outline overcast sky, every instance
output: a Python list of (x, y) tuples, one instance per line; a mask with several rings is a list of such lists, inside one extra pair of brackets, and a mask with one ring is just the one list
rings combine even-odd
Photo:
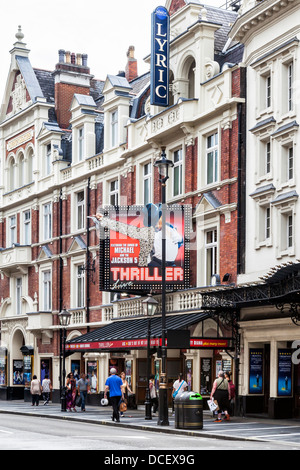
[[(30, 52), (29, 57), (33, 67), (53, 71), (58, 60), (58, 50), (63, 49), (71, 52), (88, 54), (88, 65), (94, 78), (104, 80), (107, 74), (117, 74), (120, 70), (124, 70), (127, 60), (127, 50), (130, 45), (135, 46), (135, 56), (138, 61), (138, 73), (142, 74), (149, 70), (149, 66), (142, 61), (150, 53), (151, 43), (151, 13), (158, 6), (165, 5), (165, 0), (97, 0), (91, 1), (85, 0), (11, 0), (6, 2), (2, 6), (0, 18), (0, 54), (1, 58), (0, 81), (0, 102), (2, 100), (10, 63), (10, 51), (16, 41), (15, 34), (21, 24), (25, 42)], [(205, 4), (219, 6), (226, 2), (221, 0), (206, 0)]]

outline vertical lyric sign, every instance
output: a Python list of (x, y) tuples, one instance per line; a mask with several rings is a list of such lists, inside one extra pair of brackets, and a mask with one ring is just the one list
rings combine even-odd
[(151, 76), (150, 95), (151, 105), (155, 105), (165, 107), (169, 107), (169, 55), (170, 19), (169, 14), (166, 8), (158, 6), (152, 14), (152, 36), (151, 59)]

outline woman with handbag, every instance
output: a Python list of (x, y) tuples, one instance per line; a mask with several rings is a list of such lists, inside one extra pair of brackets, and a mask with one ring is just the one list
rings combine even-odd
[(66, 404), (67, 412), (74, 411), (76, 412), (75, 404), (76, 396), (76, 381), (74, 378), (72, 373), (67, 374), (66, 387), (67, 391), (66, 398)]
[(178, 376), (178, 379), (173, 383), (172, 398), (172, 411), (174, 415), (174, 401), (177, 395), (180, 396), (183, 392), (187, 390), (188, 385), (186, 381), (183, 379), (183, 375), (181, 372)]
[(126, 379), (125, 371), (120, 374), (120, 376), (122, 380), (123, 384), (121, 388), (123, 393), (123, 397), (120, 402), (120, 416), (123, 417), (124, 417), (124, 412), (127, 411), (128, 395), (128, 393), (133, 393)]
[(230, 421), (230, 416), (228, 412), (229, 408), (229, 404), (231, 397), (230, 390), (228, 382), (225, 378), (225, 375), (223, 371), (219, 371), (218, 377), (214, 382), (210, 397), (211, 400), (216, 400), (218, 404), (218, 416), (215, 422), (222, 422), (222, 412), (226, 413), (225, 414), (224, 421)]

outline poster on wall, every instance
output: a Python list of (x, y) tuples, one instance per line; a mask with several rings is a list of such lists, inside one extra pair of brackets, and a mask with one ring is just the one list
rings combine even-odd
[(1, 356), (0, 354), (0, 386), (6, 386), (7, 384), (6, 363), (7, 365), (7, 356)]
[(278, 352), (278, 396), (292, 396), (292, 353), (290, 349), (279, 349)]
[(98, 374), (97, 365), (97, 361), (90, 361), (88, 362), (87, 363), (87, 373), (88, 379), (90, 383), (90, 392), (93, 393), (97, 393)]
[(259, 394), (263, 393), (263, 349), (250, 349), (249, 352), (249, 394)]
[(212, 375), (212, 358), (201, 358), (201, 373), (200, 377), (201, 383), (201, 392), (200, 390), (201, 395), (209, 395), (211, 391)]
[[(161, 219), (162, 213), (160, 205), (148, 204), (144, 206), (127, 206), (121, 207), (109, 206), (103, 210), (102, 218), (99, 223), (100, 233), (100, 291), (126, 292), (130, 294), (140, 294), (150, 292), (161, 292), (162, 276), (162, 231)], [(169, 291), (189, 288), (189, 245), (190, 205), (173, 205), (166, 208), (166, 286)]]
[(21, 360), (13, 360), (13, 385), (23, 385), (23, 359), (19, 359)]
[(33, 356), (29, 355), (25, 355), (23, 359), (24, 370), (23, 375), (23, 384), (27, 387), (29, 388), (31, 383), (32, 377), (32, 364)]
[(71, 371), (76, 382), (77, 383), (80, 378), (80, 361), (74, 360), (72, 360), (71, 363)]

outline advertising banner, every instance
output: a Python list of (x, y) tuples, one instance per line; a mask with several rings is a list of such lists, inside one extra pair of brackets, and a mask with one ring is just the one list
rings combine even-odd
[(292, 351), (289, 349), (279, 349), (278, 352), (278, 396), (292, 396)]
[(263, 394), (263, 349), (249, 349), (249, 359), (250, 363), (249, 368), (249, 394)]
[(168, 11), (165, 7), (158, 6), (152, 14), (152, 36), (151, 59), (151, 74), (150, 97), (150, 101), (152, 105), (167, 107), (169, 104), (169, 41), (170, 20)]
[[(116, 207), (110, 206), (104, 210), (103, 217), (100, 223), (102, 234), (100, 234), (101, 243), (100, 250), (100, 291), (124, 292), (142, 295), (150, 292), (157, 293), (161, 292), (162, 272), (162, 242), (161, 209), (160, 205), (148, 204), (144, 206)], [(165, 233), (166, 255), (166, 289), (170, 291), (189, 288), (189, 244), (190, 206), (177, 205), (166, 207), (166, 228)]]
[[(147, 338), (138, 338), (136, 339), (112, 340), (91, 342), (79, 343), (74, 343), (66, 344), (66, 350), (70, 351), (81, 350), (113, 350), (132, 349), (147, 348)], [(190, 348), (202, 349), (227, 348), (228, 344), (227, 340), (206, 339), (196, 338), (190, 338)], [(162, 343), (162, 338), (150, 338), (150, 347), (153, 348), (157, 347), (161, 347)], [(167, 340), (166, 340), (165, 344), (168, 345)]]

